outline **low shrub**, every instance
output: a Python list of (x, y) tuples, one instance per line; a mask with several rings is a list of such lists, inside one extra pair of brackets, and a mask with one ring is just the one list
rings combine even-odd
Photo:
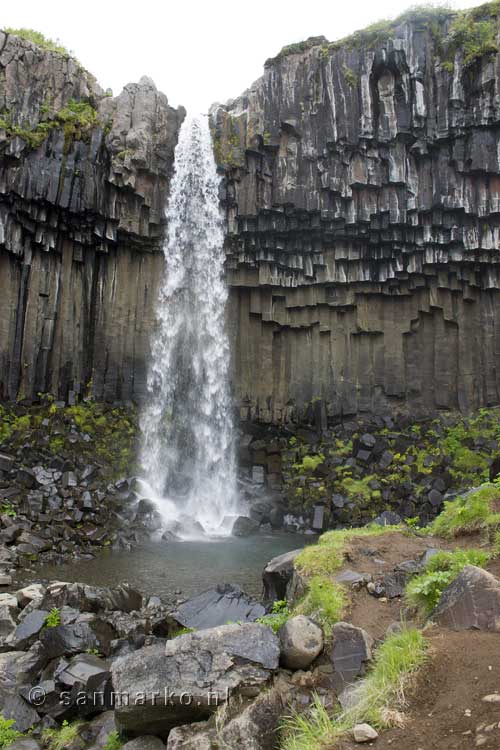
[(427, 614), (437, 606), (443, 592), (453, 581), (467, 564), (484, 567), (491, 556), (483, 550), (470, 549), (468, 550), (456, 550), (452, 552), (441, 551), (431, 557), (427, 563), (424, 572), (416, 576), (406, 586), (406, 596), (410, 602), (416, 605)]

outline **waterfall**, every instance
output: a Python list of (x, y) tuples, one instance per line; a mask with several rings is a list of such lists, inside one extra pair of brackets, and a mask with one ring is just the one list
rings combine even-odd
[(153, 336), (147, 384), (148, 396), (141, 418), (142, 442), (141, 458), (145, 495), (155, 502), (166, 526), (182, 537), (196, 536), (202, 531), (210, 536), (229, 532), (231, 527), (221, 528), (223, 520), (235, 514), (237, 509), (236, 477), (232, 433), (232, 420), (229, 384), (229, 344), (224, 323), (227, 290), (223, 276), (224, 250), (224, 229), (219, 204), (219, 184), (207, 117), (186, 118), (181, 128), (175, 152), (175, 171), (171, 184), (167, 212), (167, 237), (164, 245), (165, 267), (157, 304), (157, 323)]

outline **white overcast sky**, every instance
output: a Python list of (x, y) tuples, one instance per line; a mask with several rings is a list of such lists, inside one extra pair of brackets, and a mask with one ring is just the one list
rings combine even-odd
[[(172, 106), (183, 105), (192, 112), (207, 111), (211, 103), (236, 97), (261, 75), (265, 59), (278, 53), (282, 46), (318, 35), (335, 40), (377, 20), (394, 17), (415, 2), (402, 3), (395, 0), (343, 0), (224, 0), (156, 2), (152, 0), (86, 0), (77, 4), (62, 0), (2, 0), (0, 27), (31, 27), (61, 42), (74, 53), (84, 66), (93, 73), (104, 88), (111, 87), (116, 96), (125, 84), (147, 74), (167, 96)], [(447, 4), (455, 8), (472, 7), (480, 2), (464, 0)]]

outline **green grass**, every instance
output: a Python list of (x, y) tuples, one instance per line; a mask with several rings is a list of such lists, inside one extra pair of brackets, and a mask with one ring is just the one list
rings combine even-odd
[(53, 41), (52, 39), (45, 37), (42, 33), (32, 29), (24, 28), (13, 28), (9, 27), (2, 30), (6, 33), (17, 36), (33, 43), (43, 49), (61, 54), (68, 57), (74, 56), (71, 52), (57, 41)]
[(48, 750), (65, 750), (75, 742), (83, 725), (83, 721), (77, 721), (70, 724), (69, 722), (65, 720), (59, 729), (45, 729), (42, 734), (43, 743)]
[(302, 614), (310, 617), (319, 623), (327, 633), (335, 623), (341, 620), (348, 605), (348, 598), (345, 589), (325, 576), (316, 575), (309, 579), (307, 592), (303, 599), (294, 607), (293, 614), (295, 615)]
[(13, 719), (6, 719), (0, 714), (0, 749), (7, 747), (20, 737), (21, 737), (21, 733), (17, 730), (12, 728), (16, 721)]
[(500, 486), (494, 483), (487, 483), (471, 493), (445, 502), (443, 510), (431, 525), (431, 530), (434, 535), (450, 538), (483, 530), (494, 532), (500, 525), (500, 512), (494, 509), (494, 503), (500, 509)]
[(451, 584), (466, 565), (472, 565), (480, 567), (484, 567), (490, 558), (490, 554), (486, 551), (473, 549), (465, 550), (458, 549), (452, 552), (441, 551), (430, 558), (426, 565), (424, 572), (412, 578), (406, 587), (406, 597), (410, 603), (414, 604), (425, 614), (429, 614), (437, 605), (445, 588)]
[(330, 715), (317, 697), (309, 713), (295, 714), (284, 721), (283, 730), (282, 750), (325, 750), (329, 747), (335, 747), (334, 743), (353, 728), (356, 723), (367, 722), (378, 729), (400, 724), (402, 718), (401, 711), (405, 704), (405, 692), (411, 684), (416, 673), (425, 662), (427, 657), (427, 644), (421, 632), (413, 628), (396, 634), (389, 636), (376, 652), (373, 666), (365, 679), (360, 681), (356, 689), (356, 704), (350, 709)]

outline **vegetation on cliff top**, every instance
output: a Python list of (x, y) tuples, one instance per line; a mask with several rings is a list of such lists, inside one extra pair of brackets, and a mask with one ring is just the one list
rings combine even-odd
[(38, 31), (26, 28), (16, 28), (8, 27), (3, 29), (4, 33), (17, 36), (30, 42), (45, 50), (63, 55), (67, 57), (74, 57), (74, 53), (69, 50), (61, 44), (59, 40), (54, 41)]
[[(460, 49), (463, 53), (463, 63), (466, 68), (484, 56), (498, 51), (497, 41), (498, 19), (500, 8), (499, 0), (494, 1), (463, 11), (456, 11), (446, 6), (421, 5), (410, 8), (394, 19), (382, 19), (337, 41), (329, 42), (323, 37), (312, 37), (304, 41), (285, 46), (276, 56), (267, 60), (265, 65), (269, 66), (291, 55), (305, 52), (314, 47), (321, 47), (320, 54), (321, 59), (328, 58), (330, 51), (359, 49), (364, 50), (372, 50), (384, 44), (393, 37), (399, 25), (409, 22), (419, 29), (427, 29), (435, 40), (438, 60), (446, 70), (452, 71), (455, 53)], [(350, 86), (356, 86), (356, 73), (345, 77)]]

